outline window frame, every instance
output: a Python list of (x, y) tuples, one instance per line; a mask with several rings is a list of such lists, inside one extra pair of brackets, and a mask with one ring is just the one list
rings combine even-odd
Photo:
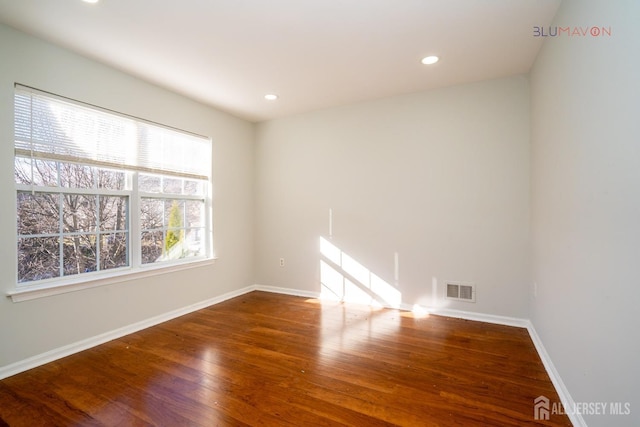
[[(39, 185), (19, 183), (14, 178), (15, 210), (17, 216), (19, 210), (18, 201), (18, 194), (26, 192), (36, 193), (69, 194), (120, 197), (127, 197), (128, 201), (126, 222), (127, 244), (127, 265), (114, 268), (43, 279), (19, 282), (18, 269), (19, 252), (18, 243), (20, 238), (28, 235), (21, 235), (16, 223), (15, 267), (15, 286), (8, 294), (14, 302), (24, 301), (36, 298), (148, 277), (212, 264), (216, 259), (213, 248), (212, 173), (208, 173), (206, 179), (195, 179), (187, 173), (182, 176), (178, 173), (170, 172), (163, 174), (159, 171), (132, 170), (126, 167), (105, 166), (93, 163), (61, 159), (54, 155), (49, 158), (42, 155), (27, 157), (16, 148), (14, 155), (14, 167), (18, 158), (24, 158), (28, 161), (38, 160), (68, 163), (100, 169), (105, 168), (125, 173), (126, 184), (123, 190), (97, 188), (67, 187), (62, 185), (59, 178), (56, 186)], [(141, 202), (143, 198), (152, 198), (164, 200), (193, 201), (202, 202), (202, 224), (197, 228), (202, 230), (201, 242), (202, 254), (183, 258), (147, 263), (142, 262), (142, 247)], [(169, 192), (143, 192), (138, 185), (138, 179), (141, 174), (149, 174), (183, 180), (183, 190), (186, 181), (194, 180), (202, 184), (199, 194), (177, 194)], [(209, 155), (213, 152), (211, 138), (184, 131), (77, 101), (33, 89), (54, 99), (62, 99), (89, 109), (124, 117), (144, 124), (180, 132), (190, 136), (206, 139), (209, 145)], [(94, 234), (98, 237), (104, 233), (97, 227), (94, 231), (85, 234)], [(56, 236), (61, 239), (66, 235), (61, 228)], [(182, 230), (190, 229), (184, 218)], [(214, 165), (212, 157), (208, 159), (209, 169)]]

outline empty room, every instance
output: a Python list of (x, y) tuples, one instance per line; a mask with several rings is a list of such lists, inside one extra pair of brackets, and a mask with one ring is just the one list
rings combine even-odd
[(639, 316), (634, 306), (640, 299), (640, 3), (636, 0), (209, 0), (0, 0), (0, 232), (5, 242), (0, 247), (0, 426), (329, 426), (640, 426)]

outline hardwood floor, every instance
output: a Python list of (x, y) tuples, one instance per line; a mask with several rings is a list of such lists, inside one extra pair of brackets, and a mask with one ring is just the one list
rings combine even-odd
[(474, 426), (571, 425), (567, 417), (553, 414), (550, 421), (534, 421), (534, 399), (543, 394), (553, 402), (560, 402), (525, 329), (434, 316), (419, 319), (408, 312), (351, 305), (259, 292), (253, 292), (0, 381), (0, 425), (21, 426), (257, 426), (312, 426), (335, 425), (372, 426), (391, 425), (412, 426)]

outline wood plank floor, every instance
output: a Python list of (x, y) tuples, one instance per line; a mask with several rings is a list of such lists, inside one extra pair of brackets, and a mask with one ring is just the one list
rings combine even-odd
[(566, 416), (552, 415), (550, 421), (534, 421), (533, 400), (542, 394), (555, 403), (559, 400), (525, 329), (433, 316), (418, 318), (408, 312), (351, 305), (259, 292), (253, 292), (0, 381), (0, 426), (285, 426), (351, 425), (356, 426), (476, 426), (571, 425)]

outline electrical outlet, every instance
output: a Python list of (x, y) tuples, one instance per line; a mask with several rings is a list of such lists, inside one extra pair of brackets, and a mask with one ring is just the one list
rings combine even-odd
[(533, 294), (534, 298), (537, 298), (538, 291), (537, 282), (534, 282), (533, 285)]
[(280, 267), (284, 267), (285, 265), (285, 260), (284, 258), (280, 258), (279, 263)]

